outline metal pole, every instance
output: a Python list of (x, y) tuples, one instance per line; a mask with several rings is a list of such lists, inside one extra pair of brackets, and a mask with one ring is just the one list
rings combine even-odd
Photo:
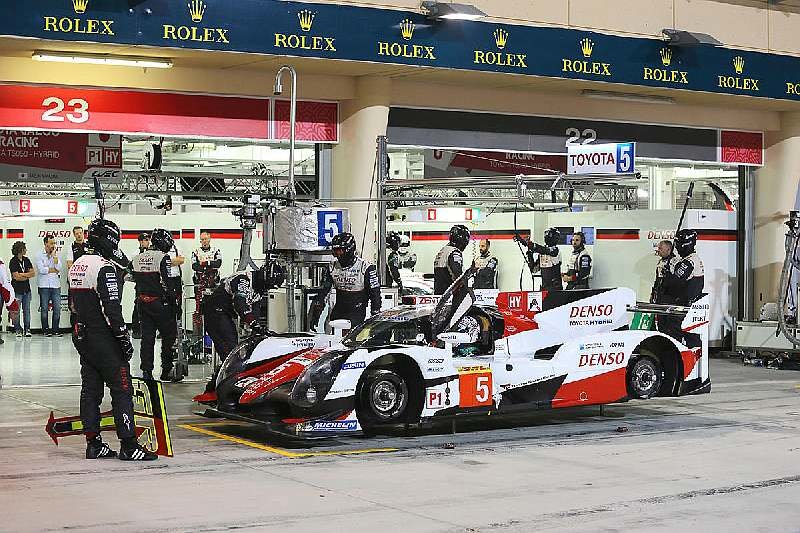
[(296, 195), (294, 169), (294, 157), (296, 137), (296, 116), (297, 94), (297, 74), (295, 68), (289, 65), (281, 66), (276, 75), (274, 90), (274, 95), (280, 95), (282, 92), (282, 85), (281, 81), (283, 73), (286, 71), (290, 72), (292, 85), (292, 89), (290, 99), (290, 137), (289, 160), (289, 197), (290, 205), (293, 204)]
[[(377, 236), (378, 242), (377, 268), (379, 281), (382, 287), (385, 281), (386, 267), (386, 202), (378, 202), (378, 232)], [(377, 143), (376, 157), (378, 158), (378, 194), (379, 198), (384, 198), (384, 185), (389, 176), (387, 141), (387, 136), (378, 136)]]

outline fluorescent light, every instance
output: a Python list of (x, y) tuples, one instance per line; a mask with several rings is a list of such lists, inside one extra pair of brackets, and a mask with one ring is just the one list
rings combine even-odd
[(120, 56), (101, 54), (68, 53), (44, 51), (35, 51), (32, 56), (32, 59), (40, 61), (104, 65), (125, 66), (144, 68), (170, 68), (174, 65), (170, 59), (151, 57)]
[(486, 17), (486, 13), (475, 7), (467, 4), (455, 3), (448, 3), (433, 1), (422, 1), (422, 9), (427, 11), (427, 17), (431, 19), (440, 20), (478, 20)]
[(647, 103), (664, 104), (675, 104), (674, 98), (665, 96), (655, 95), (646, 95), (640, 94), (586, 89), (582, 91), (582, 95), (586, 97), (600, 99)]

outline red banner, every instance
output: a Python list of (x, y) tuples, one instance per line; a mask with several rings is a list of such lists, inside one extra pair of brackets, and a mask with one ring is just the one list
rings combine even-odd
[(763, 133), (759, 132), (751, 132), (731, 131), (723, 130), (720, 134), (720, 160), (724, 163), (734, 163), (738, 164), (760, 166), (764, 164), (763, 151)]
[[(297, 104), (296, 131), (296, 136), (299, 140), (319, 142), (338, 142), (338, 104), (334, 103), (314, 102), (304, 101)], [(290, 102), (283, 100), (275, 100), (275, 139), (288, 140), (290, 132), (289, 118), (290, 114)]]
[(269, 99), (250, 98), (77, 88), (0, 85), (0, 127), (11, 129), (15, 128), (130, 133), (231, 138), (268, 139)]
[(121, 148), (121, 139), (120, 135), (34, 131), (0, 130), (0, 172), (5, 175), (28, 181), (79, 181), (87, 169), (101, 167), (118, 169), (122, 167)]

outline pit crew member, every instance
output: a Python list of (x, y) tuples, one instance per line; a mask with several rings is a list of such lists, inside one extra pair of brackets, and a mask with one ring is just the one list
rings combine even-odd
[(121, 443), (118, 459), (133, 461), (155, 460), (158, 456), (139, 445), (136, 438), (129, 361), (134, 352), (122, 314), (117, 269), (111, 260), (118, 246), (121, 234), (119, 228), (111, 221), (97, 219), (90, 224), (88, 230), (88, 249), (85, 254), (76, 259), (69, 271), (70, 302), (76, 318), (72, 334), (73, 343), (80, 356), (81, 374), (80, 414), (87, 443), (86, 459), (100, 459), (118, 457), (116, 453), (100, 438), (100, 406), (106, 385), (110, 390), (116, 430)]
[(449, 235), (449, 241), (438, 253), (434, 261), (434, 294), (439, 295), (443, 294), (463, 272), (463, 252), (469, 243), (471, 234), (468, 228), (463, 225), (456, 225), (451, 228)]
[(369, 302), (372, 315), (380, 312), (381, 306), (380, 287), (376, 267), (356, 255), (356, 243), (352, 234), (346, 232), (335, 235), (332, 240), (332, 251), (335, 258), (325, 273), (321, 290), (312, 300), (310, 326), (315, 329), (325, 306), (325, 300), (331, 289), (336, 288), (336, 301), (329, 315), (329, 320), (345, 319), (349, 320), (353, 328), (366, 320), (367, 304)]

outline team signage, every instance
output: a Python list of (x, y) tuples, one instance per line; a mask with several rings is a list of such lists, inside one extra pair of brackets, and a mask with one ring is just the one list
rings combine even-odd
[(568, 147), (567, 164), (567, 174), (612, 174), (631, 173), (635, 171), (635, 143), (611, 143), (603, 144), (572, 145)]
[(570, 29), (500, 24), (479, 21), (433, 22), (420, 13), (332, 4), (308, 3), (280, 0), (163, 0), (146, 2), (129, 9), (129, 3), (94, 0), (39, 0), (35, 2), (0, 2), (0, 34), (43, 39), (216, 50), (400, 64), (407, 64), (466, 70), (515, 73), (555, 78), (567, 78), (656, 87), (784, 99), (800, 99), (800, 57), (701, 46), (689, 49), (668, 47), (662, 40), (625, 37)]

